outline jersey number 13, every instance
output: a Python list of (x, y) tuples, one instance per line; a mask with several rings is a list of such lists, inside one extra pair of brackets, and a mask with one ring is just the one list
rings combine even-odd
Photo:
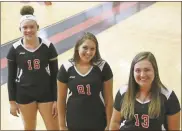
[[(142, 123), (141, 121), (141, 126), (144, 128), (148, 128), (149, 126), (149, 116), (144, 114), (141, 116), (141, 118), (143, 121)], [(139, 126), (140, 124), (139, 118), (138, 114), (133, 115), (135, 116), (135, 121), (136, 119), (135, 126)]]

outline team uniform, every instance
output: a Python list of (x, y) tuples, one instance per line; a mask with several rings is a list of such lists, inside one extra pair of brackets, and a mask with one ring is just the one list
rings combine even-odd
[(103, 95), (103, 91), (104, 81), (106, 81), (112, 78), (113, 76), (111, 69), (109, 65), (106, 61), (103, 60), (93, 65), (89, 71), (85, 74), (84, 75), (79, 72), (76, 68), (75, 64), (72, 60), (68, 60), (70, 61), (65, 62), (60, 68), (57, 79), (61, 82), (66, 83), (68, 87), (69, 90), (67, 98), (67, 102), (66, 115), (67, 125), (69, 130), (104, 130), (106, 126), (106, 117), (104, 101)]
[[(167, 130), (167, 117), (168, 115), (172, 115), (180, 111), (180, 105), (176, 95), (175, 95), (174, 91), (168, 89), (164, 89), (162, 88), (160, 93), (161, 103), (161, 113), (159, 117), (157, 118), (149, 118), (148, 111), (148, 106), (150, 102), (151, 101), (147, 101), (143, 103), (140, 100), (136, 99), (135, 102), (135, 106), (134, 113), (135, 115), (133, 119), (131, 120), (125, 120), (121, 121), (120, 130), (153, 130), (151, 131), (160, 130)], [(127, 85), (126, 87), (120, 88), (116, 95), (114, 106), (115, 109), (120, 112), (121, 111), (122, 101), (124, 97), (125, 93), (127, 89)]]
[(32, 50), (27, 49), (24, 45), (23, 40), (23, 38), (18, 41), (15, 43), (13, 45), (10, 49), (7, 56), (8, 62), (8, 82), (9, 100), (15, 100), (17, 103), (22, 104), (27, 104), (34, 101), (41, 102), (45, 102), (56, 101), (57, 99), (57, 92), (56, 79), (58, 68), (57, 59), (55, 60), (50, 61), (51, 59), (56, 58), (58, 54), (57, 53), (55, 48), (52, 43), (39, 37), (39, 45), (36, 49)]

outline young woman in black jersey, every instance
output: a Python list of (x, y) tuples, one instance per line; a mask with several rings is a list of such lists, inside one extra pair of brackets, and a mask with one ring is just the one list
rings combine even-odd
[(18, 113), (21, 113), (24, 125), (25, 130), (36, 130), (36, 121), (37, 111), (39, 110), (40, 113), (48, 130), (58, 130), (59, 128), (58, 124), (57, 109), (57, 87), (56, 78), (58, 69), (57, 54), (56, 50), (52, 43), (48, 41), (37, 36), (37, 32), (39, 28), (36, 18), (33, 14), (35, 10), (30, 6), (24, 6), (20, 12), (22, 16), (20, 20), (20, 30), (23, 35), (23, 37), (15, 43), (12, 46), (9, 51), (7, 56), (8, 62), (8, 89), (10, 105), (10, 113), (15, 116), (18, 116)]
[(180, 126), (180, 105), (176, 95), (172, 90), (166, 88), (162, 83), (160, 79), (157, 65), (156, 60), (154, 56), (151, 52), (142, 52), (137, 54), (133, 60), (131, 66), (130, 71), (130, 75), (128, 84), (124, 87), (120, 88), (116, 96), (114, 106), (110, 127), (110, 130), (147, 130), (158, 131), (166, 129), (167, 130), (179, 130)]
[[(103, 130), (108, 129), (112, 112), (113, 98), (112, 90), (113, 86), (113, 75), (111, 69), (109, 65), (106, 61), (101, 58), (99, 51), (98, 42), (95, 36), (91, 33), (85, 33), (80, 40), (78, 40), (75, 46), (73, 58), (62, 64), (58, 73), (57, 79), (58, 79), (57, 83), (58, 87), (58, 113), (60, 128), (62, 131), (67, 129), (72, 130)], [(66, 121), (64, 120), (66, 116)]]

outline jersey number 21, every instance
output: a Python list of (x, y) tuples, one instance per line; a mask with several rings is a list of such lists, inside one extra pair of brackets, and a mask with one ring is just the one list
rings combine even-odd
[[(90, 86), (90, 84), (87, 84), (85, 89), (84, 85), (78, 85), (77, 88), (78, 94), (82, 94), (91, 95)], [(85, 90), (86, 90), (86, 91), (85, 92)]]

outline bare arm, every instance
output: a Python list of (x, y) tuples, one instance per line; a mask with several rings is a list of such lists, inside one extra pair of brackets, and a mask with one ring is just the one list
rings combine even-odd
[(57, 97), (58, 95), (57, 102), (58, 111), (59, 125), (61, 129), (64, 129), (66, 126), (65, 118), (66, 110), (66, 104), (67, 92), (68, 88), (67, 90), (67, 86), (66, 84), (61, 82), (58, 80), (57, 81), (57, 87), (58, 85), (57, 94), (58, 92)]
[(107, 124), (107, 128), (109, 128), (111, 116), (112, 116), (113, 106), (113, 79), (111, 79), (109, 80), (104, 82), (104, 94), (105, 108), (106, 112)]
[(177, 130), (175, 131), (180, 130), (180, 115), (181, 111), (173, 115), (169, 115), (167, 116), (168, 128), (169, 131), (175, 130)]
[(111, 119), (109, 130), (119, 130), (120, 128), (121, 117), (121, 113), (120, 112), (113, 108), (113, 113)]

